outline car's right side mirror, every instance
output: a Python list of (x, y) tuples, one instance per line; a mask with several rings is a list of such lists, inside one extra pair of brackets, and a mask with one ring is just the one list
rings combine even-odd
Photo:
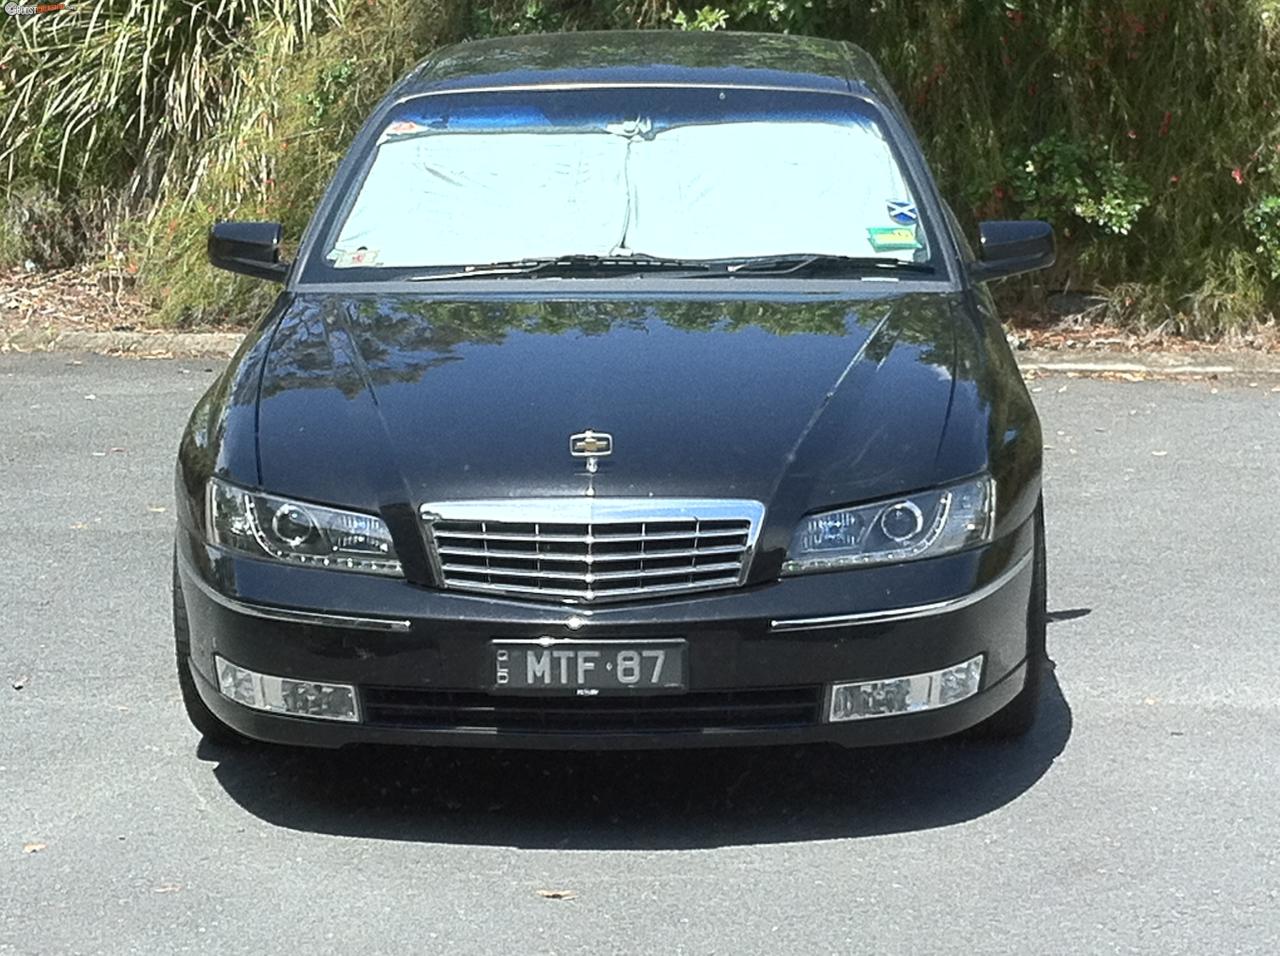
[(1056, 260), (1056, 254), (1053, 227), (1044, 221), (987, 221), (979, 224), (980, 240), (979, 260), (970, 266), (970, 274), (974, 282), (983, 282), (1043, 269), (1052, 266)]

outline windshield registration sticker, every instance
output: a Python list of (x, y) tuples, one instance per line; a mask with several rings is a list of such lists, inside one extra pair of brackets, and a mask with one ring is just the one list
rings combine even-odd
[(923, 247), (916, 236), (916, 231), (914, 227), (906, 226), (898, 227), (871, 227), (867, 229), (868, 240), (874, 252), (881, 252), (905, 250), (917, 250)]

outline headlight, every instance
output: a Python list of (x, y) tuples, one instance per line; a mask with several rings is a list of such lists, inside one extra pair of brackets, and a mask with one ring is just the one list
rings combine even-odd
[(995, 520), (995, 486), (992, 478), (984, 477), (953, 486), (856, 507), (821, 513), (805, 518), (795, 532), (782, 571), (788, 574), (836, 569), (938, 556), (991, 541)]
[(248, 491), (215, 478), (209, 481), (206, 492), (207, 534), (211, 543), (257, 557), (320, 567), (399, 576), (402, 572), (387, 526), (376, 516), (325, 507)]

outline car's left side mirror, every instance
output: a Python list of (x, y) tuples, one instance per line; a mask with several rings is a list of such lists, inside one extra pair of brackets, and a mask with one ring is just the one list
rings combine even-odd
[(1044, 221), (988, 221), (980, 223), (980, 249), (978, 261), (971, 265), (970, 274), (974, 281), (983, 282), (1038, 270), (1052, 266), (1056, 260), (1054, 235), (1052, 226)]
[(208, 259), (213, 266), (233, 272), (275, 281), (285, 281), (290, 265), (280, 260), (280, 248), (283, 232), (281, 224), (264, 222), (218, 222), (210, 228), (207, 243)]

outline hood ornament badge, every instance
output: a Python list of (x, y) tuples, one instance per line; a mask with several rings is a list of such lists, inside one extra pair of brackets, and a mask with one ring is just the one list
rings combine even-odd
[(610, 434), (589, 429), (570, 436), (570, 452), (573, 457), (586, 459), (586, 470), (588, 474), (593, 475), (599, 470), (599, 458), (610, 455), (613, 450), (613, 439)]

